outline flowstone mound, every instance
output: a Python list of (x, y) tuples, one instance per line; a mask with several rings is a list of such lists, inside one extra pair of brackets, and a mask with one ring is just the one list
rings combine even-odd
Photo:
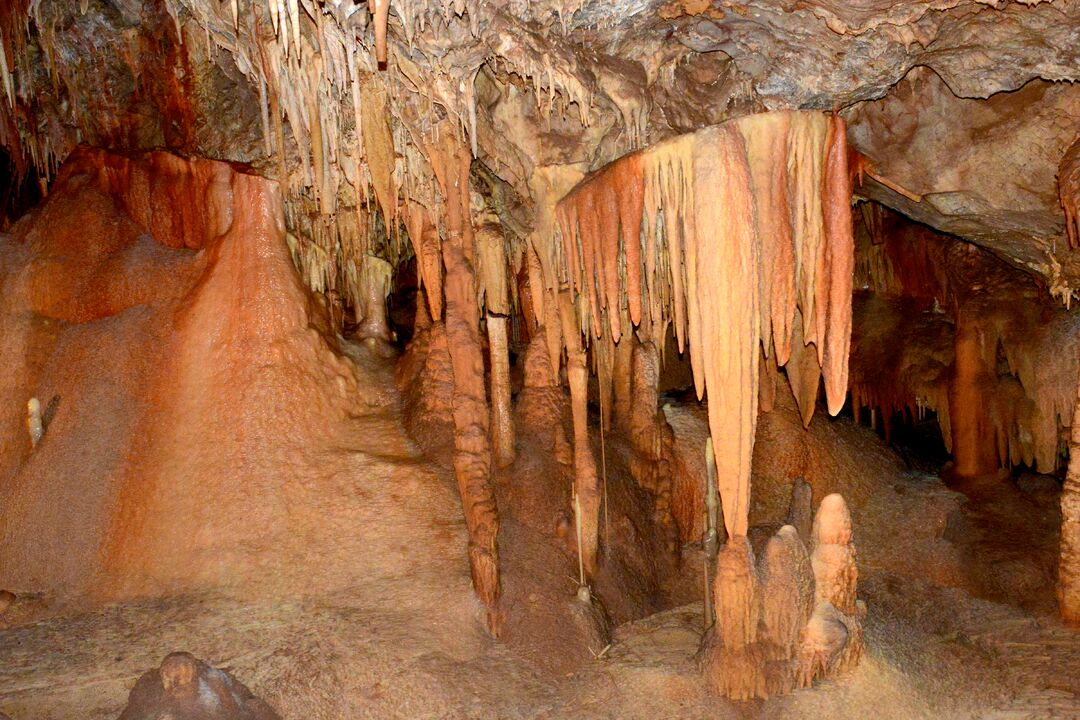
[[(315, 553), (323, 570), (334, 565), (317, 535), (334, 531), (331, 516), (312, 508), (312, 492), (336, 470), (320, 453), (332, 440), (324, 432), (382, 399), (357, 385), (357, 368), (335, 351), (323, 311), (297, 278), (285, 242), (278, 185), (216, 161), (187, 160), (162, 152), (127, 157), (83, 147), (64, 165), (45, 204), (0, 238), (0, 366), (0, 587), (103, 599), (229, 584), (284, 583)], [(40, 433), (28, 432), (26, 408), (34, 398), (50, 417)]]

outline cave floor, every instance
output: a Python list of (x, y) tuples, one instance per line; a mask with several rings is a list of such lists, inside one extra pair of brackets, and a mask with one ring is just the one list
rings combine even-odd
[[(817, 430), (856, 449), (850, 458), (867, 457), (867, 490), (850, 493), (859, 544), (860, 595), (869, 605), (864, 659), (852, 673), (767, 702), (735, 703), (705, 696), (695, 662), (701, 631), (701, 603), (681, 606), (617, 627), (612, 644), (580, 661), (560, 662), (525, 651), (530, 638), (495, 643), (484, 634), (479, 606), (469, 592), (460, 509), (454, 507), (451, 474), (406, 453), (401, 457), (368, 457), (366, 462), (418, 466), (411, 493), (428, 496), (435, 518), (427, 536), (414, 529), (400, 544), (378, 539), (399, 536), (408, 517), (389, 500), (354, 518), (371, 540), (370, 553), (396, 554), (400, 562), (357, 558), (358, 577), (333, 589), (270, 596), (265, 592), (200, 593), (85, 610), (49, 610), (47, 602), (30, 599), (16, 609), (24, 618), (0, 633), (0, 709), (16, 720), (104, 719), (117, 717), (137, 677), (171, 651), (185, 650), (233, 673), (286, 718), (756, 718), (847, 719), (972, 718), (1006, 720), (1080, 717), (1080, 633), (1061, 624), (1052, 613), (1053, 584), (1036, 572), (1019, 572), (1021, 582), (991, 582), (993, 577), (1015, 578), (1017, 566), (1042, 568), (1055, 541), (1052, 488), (970, 492), (966, 501), (935, 477), (916, 473), (886, 475), (879, 457), (859, 446), (870, 432), (851, 423), (831, 423)], [(534, 555), (511, 522), (507, 526), (508, 559)], [(355, 493), (373, 490), (386, 477), (374, 472), (357, 474)], [(382, 418), (381, 432), (404, 432), (399, 420)], [(536, 644), (547, 656), (561, 652), (551, 641)], [(1038, 522), (1024, 524), (1033, 509), (1043, 512)], [(518, 576), (535, 571), (519, 564)], [(975, 578), (957, 571), (970, 566)], [(525, 600), (547, 602), (543, 594)]]
[(359, 587), (327, 595), (278, 601), (207, 595), (117, 605), (73, 616), (53, 617), (0, 634), (0, 707), (15, 719), (112, 718), (119, 713), (136, 678), (169, 651), (180, 647), (230, 670), (289, 718), (387, 717), (432, 718), (793, 718), (989, 718), (1007, 720), (1080, 717), (1080, 635), (1047, 616), (1039, 617), (1013, 606), (975, 599), (962, 590), (871, 572), (865, 576), (860, 589), (871, 610), (866, 623), (867, 652), (859, 666), (848, 675), (789, 696), (739, 705), (702, 696), (694, 655), (700, 639), (700, 604), (677, 608), (619, 627), (610, 650), (571, 673), (558, 676), (544, 672), (500, 644), (487, 641), (478, 629), (455, 627), (438, 618), (391, 606), (381, 599), (390, 596)]

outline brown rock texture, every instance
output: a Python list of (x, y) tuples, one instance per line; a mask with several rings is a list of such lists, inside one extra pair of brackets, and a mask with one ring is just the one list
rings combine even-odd
[(166, 656), (158, 669), (147, 671), (135, 684), (119, 720), (157, 720), (166, 716), (177, 720), (280, 720), (280, 716), (266, 703), (253, 695), (249, 689), (228, 672), (213, 667), (185, 652), (175, 652)]

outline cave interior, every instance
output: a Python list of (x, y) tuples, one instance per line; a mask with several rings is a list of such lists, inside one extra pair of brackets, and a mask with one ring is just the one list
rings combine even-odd
[(492, 0), (6, 0), (0, 13), (0, 719), (243, 720), (390, 718), (1048, 719), (1080, 717), (1080, 402), (1080, 57), (1078, 0)]

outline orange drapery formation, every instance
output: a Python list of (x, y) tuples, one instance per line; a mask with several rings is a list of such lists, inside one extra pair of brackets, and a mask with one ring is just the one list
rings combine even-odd
[(616, 343), (633, 329), (660, 348), (670, 326), (680, 351), (688, 348), (699, 397), (708, 393), (710, 428), (717, 454), (719, 486), (729, 535), (746, 535), (750, 471), (758, 401), (759, 345), (780, 364), (788, 363), (796, 328), (823, 374), (830, 413), (837, 413), (845, 402), (850, 331), (853, 249), (846, 129), (841, 117), (793, 111), (752, 115), (671, 140), (621, 158), (584, 179), (558, 204), (557, 213), (558, 239), (551, 238), (557, 266), (543, 279), (548, 292), (570, 287), (578, 328), (586, 340), (607, 336)]

